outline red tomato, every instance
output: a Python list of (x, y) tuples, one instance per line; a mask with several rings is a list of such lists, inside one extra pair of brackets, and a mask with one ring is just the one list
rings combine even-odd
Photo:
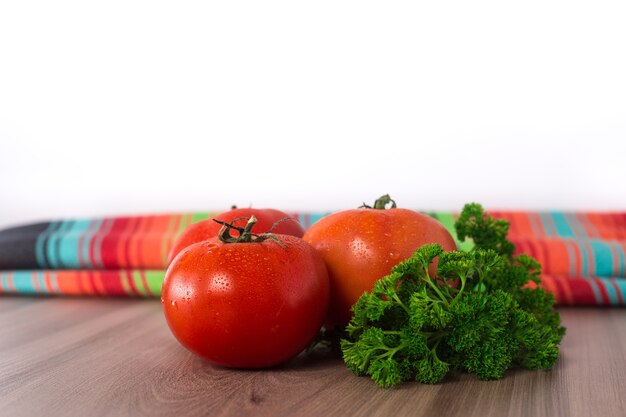
[(431, 217), (408, 209), (396, 208), (385, 209), (385, 204), (380, 208), (363, 208), (344, 211), (333, 214), (321, 219), (310, 227), (303, 238), (320, 252), (327, 266), (331, 285), (331, 298), (327, 323), (328, 327), (347, 324), (351, 317), (351, 307), (365, 291), (370, 291), (377, 280), (389, 274), (394, 265), (408, 258), (422, 245), (432, 243), (440, 243), (445, 251), (457, 250), (454, 239), (443, 225)]
[(275, 235), (280, 244), (270, 238), (261, 242), (225, 243), (216, 238), (191, 245), (182, 251), (169, 266), (163, 285), (162, 302), (168, 325), (179, 342), (192, 352), (217, 365), (239, 368), (259, 368), (277, 365), (297, 355), (314, 339), (326, 317), (329, 300), (329, 285), (327, 272), (323, 260), (312, 247), (301, 239), (290, 235)]
[[(228, 211), (221, 213), (214, 218), (227, 223), (229, 223), (236, 219), (241, 219), (233, 224), (239, 227), (244, 227), (247, 220), (254, 215), (257, 220), (255, 227), (255, 233), (264, 233), (269, 231), (275, 223), (290, 217), (289, 215), (281, 211), (273, 209), (235, 208)], [(179, 252), (192, 244), (206, 240), (217, 236), (222, 226), (211, 219), (207, 219), (193, 224), (184, 230), (182, 234), (178, 237), (170, 251), (168, 257), (169, 264)], [(285, 234), (300, 237), (304, 236), (304, 230), (297, 220), (286, 220), (278, 223), (272, 232), (278, 234)]]

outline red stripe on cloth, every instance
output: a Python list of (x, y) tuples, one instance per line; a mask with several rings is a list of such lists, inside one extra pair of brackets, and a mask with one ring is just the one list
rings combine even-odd
[(82, 271), (77, 271), (78, 277), (78, 288), (80, 293), (83, 294), (90, 294), (90, 287), (86, 285), (88, 281), (87, 275), (84, 271), (80, 270)]
[(556, 288), (559, 295), (558, 300), (557, 298), (557, 303), (563, 304), (565, 303), (569, 304), (573, 304), (571, 297), (569, 297), (565, 294), (571, 294), (570, 292), (565, 289), (569, 286), (558, 279), (553, 279), (552, 282), (555, 288)]
[(146, 262), (145, 267), (148, 268), (159, 269), (165, 267), (162, 257), (163, 236), (167, 234), (168, 228), (170, 221), (170, 215), (160, 215), (155, 217), (151, 226), (150, 232), (146, 237), (143, 243), (143, 251)]
[(122, 268), (128, 267), (128, 261), (127, 242), (129, 237), (130, 237), (135, 225), (137, 222), (136, 218), (129, 218), (125, 225), (124, 229), (121, 232), (117, 238), (116, 253), (116, 263), (117, 267)]
[(575, 300), (576, 300), (576, 304), (597, 305), (597, 301), (593, 290), (592, 285), (587, 279), (577, 278), (571, 278), (567, 280), (567, 285), (569, 285)]
[(144, 240), (145, 236), (149, 233), (150, 227), (154, 216), (147, 216), (143, 218), (139, 226), (137, 235), (132, 237), (131, 241), (129, 242), (130, 248), (130, 256), (133, 262), (133, 266), (145, 266), (145, 262), (144, 258), (143, 253), (140, 249)]
[(624, 237), (624, 233), (622, 229), (620, 227), (620, 216), (619, 214), (614, 212), (609, 216), (610, 220), (610, 225), (612, 228), (614, 235), (614, 239), (623, 239)]
[(134, 235), (136, 235), (143, 219), (135, 217), (129, 224), (129, 227), (127, 231), (124, 235), (122, 242), (123, 248), (123, 267), (127, 268), (137, 264), (134, 264), (135, 259), (133, 257), (131, 251), (131, 241)]
[(115, 219), (114, 219), (110, 229), (102, 239), (100, 247), (100, 255), (104, 268), (111, 269), (120, 268), (119, 259), (119, 252), (120, 236), (122, 236), (126, 230), (131, 219), (127, 217), (120, 217)]
[(518, 255), (522, 253), (524, 253), (525, 249), (524, 239), (514, 238), (510, 239), (509, 239), (514, 245), (515, 246), (515, 250), (514, 255)]
[(612, 216), (614, 229), (616, 233), (616, 238), (622, 240), (626, 239), (626, 231), (621, 222), (622, 220), (622, 214), (620, 213), (614, 213)]
[(107, 295), (128, 295), (124, 289), (122, 282), (122, 277), (120, 271), (102, 271), (100, 277), (102, 283), (105, 289)]
[(527, 213), (519, 212), (515, 212), (512, 217), (512, 221), (517, 224), (518, 232), (520, 236), (534, 236), (535, 234), (534, 230), (529, 217)]
[(147, 249), (148, 244), (147, 242), (151, 234), (155, 216), (148, 216), (146, 220), (142, 226), (143, 227), (143, 231), (140, 236), (135, 237), (132, 242), (136, 255), (135, 254), (138, 264), (133, 266), (134, 268), (141, 267), (146, 267), (149, 263), (149, 253)]
[(525, 239), (520, 241), (514, 242), (516, 249), (516, 255), (525, 254), (529, 255), (536, 260), (539, 261), (538, 256), (537, 249), (534, 242)]
[(561, 289), (563, 293), (563, 297), (567, 303), (571, 305), (576, 304), (576, 301), (573, 293), (566, 276), (562, 276), (566, 279), (562, 279), (556, 280), (561, 283)]
[(625, 240), (626, 238), (626, 212), (619, 214), (620, 219), (619, 222), (619, 227), (622, 232), (622, 235)]
[[(566, 280), (560, 279), (560, 276), (555, 276), (547, 274), (541, 274), (541, 280), (540, 285), (555, 295), (555, 299), (558, 304), (576, 304), (575, 300), (570, 288)], [(528, 286), (532, 288), (532, 284)]]
[(549, 252), (547, 248), (547, 242), (544, 240), (540, 240), (542, 241), (537, 241), (538, 250), (541, 255), (541, 257), (542, 261), (540, 262), (542, 271), (543, 271), (544, 265), (548, 264), (550, 259)]

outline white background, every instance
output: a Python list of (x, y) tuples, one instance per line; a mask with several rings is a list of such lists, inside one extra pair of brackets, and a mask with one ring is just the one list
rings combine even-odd
[(478, 201), (491, 208), (626, 210), (626, 9), (623, 1), (424, 2), (354, 1), (277, 2), (91, 1), (9, 1), (0, 2), (0, 225), (62, 217), (221, 209), (233, 204), (306, 210), (330, 210), (353, 207), (389, 192), (404, 206), (420, 209), (459, 209), (466, 201)]

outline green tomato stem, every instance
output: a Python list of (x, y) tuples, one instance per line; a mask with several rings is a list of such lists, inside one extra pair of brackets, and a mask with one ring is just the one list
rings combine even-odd
[(397, 208), (396, 202), (392, 199), (391, 198), (389, 194), (385, 194), (376, 200), (373, 207), (368, 205), (364, 203), (359, 208), (375, 209), (379, 210), (383, 210), (387, 209), (387, 205), (391, 204), (391, 208)]
[[(252, 233), (252, 229), (258, 220), (253, 214), (248, 220), (244, 228), (234, 226), (234, 223), (242, 218), (236, 219), (228, 223), (215, 219), (212, 220), (222, 225), (222, 226), (218, 234), (218, 239), (224, 243), (259, 243), (269, 239), (271, 239), (284, 248), (284, 244), (273, 234), (269, 232), (261, 234)], [(230, 233), (232, 229), (239, 231), (240, 235), (236, 237), (232, 236)], [(271, 228), (273, 229), (275, 225)]]

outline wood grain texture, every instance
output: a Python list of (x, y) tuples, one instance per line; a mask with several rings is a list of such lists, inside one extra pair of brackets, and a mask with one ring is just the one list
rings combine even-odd
[(0, 297), (0, 416), (105, 416), (148, 415), (152, 416), (183, 415), (239, 416), (244, 415), (277, 416), (437, 416), (528, 416), (571, 417), (597, 415), (607, 417), (626, 416), (626, 310), (573, 308), (561, 310), (563, 321), (568, 328), (558, 365), (550, 372), (513, 371), (500, 381), (481, 382), (466, 374), (457, 374), (435, 386), (407, 383), (388, 390), (378, 389), (370, 379), (354, 377), (339, 359), (319, 352), (307, 357), (301, 356), (283, 367), (260, 371), (237, 371), (214, 367), (190, 354), (175, 341), (167, 328), (158, 300), (140, 300), (67, 298), (34, 298)]

